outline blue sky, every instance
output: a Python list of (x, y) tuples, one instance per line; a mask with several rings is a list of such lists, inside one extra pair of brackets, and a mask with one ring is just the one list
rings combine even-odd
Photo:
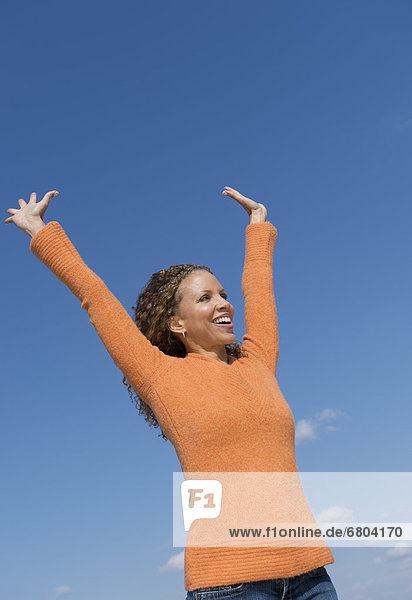
[[(410, 27), (412, 12), (410, 2), (243, 2), (74, 2), (7, 3), (2, 10), (0, 45), (3, 58), (1, 106), (2, 212), (36, 191), (40, 200), (48, 190), (59, 189), (44, 218), (59, 221), (89, 267), (94, 270), (129, 311), (152, 272), (184, 261), (209, 265), (227, 291), (236, 311), (236, 338), (241, 341), (244, 331), (241, 279), (247, 215), (236, 202), (220, 193), (228, 185), (268, 207), (268, 219), (279, 230), (274, 255), (274, 280), (279, 322), (280, 348), (277, 380), (297, 422), (297, 462), (301, 471), (410, 471), (411, 384), (410, 369), (412, 80)], [(77, 300), (29, 250), (30, 238), (12, 224), (3, 226), (0, 241), (4, 291), (2, 295), (1, 463), (1, 597), (10, 600), (159, 599), (184, 599), (182, 549), (172, 547), (172, 473), (181, 469), (172, 445), (162, 441), (137, 413), (116, 368)], [(333, 548), (335, 563), (327, 567), (342, 600), (410, 598), (412, 575), (412, 549)]]

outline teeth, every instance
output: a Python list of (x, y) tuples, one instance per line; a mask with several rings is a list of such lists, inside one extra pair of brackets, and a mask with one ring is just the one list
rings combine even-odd
[(216, 323), (231, 323), (231, 322), (230, 318), (226, 317), (223, 317), (218, 319), (212, 322)]

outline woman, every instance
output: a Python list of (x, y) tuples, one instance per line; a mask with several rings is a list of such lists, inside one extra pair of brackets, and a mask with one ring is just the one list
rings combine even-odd
[[(222, 193), (238, 202), (249, 213), (250, 221), (246, 228), (246, 247), (242, 286), (245, 302), (245, 333), (242, 346), (235, 342), (233, 327), (234, 309), (220, 283), (207, 266), (189, 264), (172, 266), (154, 274), (136, 302), (134, 321), (102, 281), (84, 262), (58, 222), (43, 223), (43, 216), (56, 191), (48, 192), (40, 202), (36, 203), (36, 193), (32, 193), (29, 202), (19, 199), (20, 209), (7, 209), (12, 215), (4, 223), (13, 223), (31, 237), (30, 250), (77, 296), (113, 360), (122, 372), (130, 394), (137, 393), (140, 410), (151, 425), (160, 426), (163, 437), (173, 444), (184, 472), (298, 473), (295, 459), (293, 415), (277, 384), (278, 337), (277, 318), (273, 288), (272, 262), (277, 230), (267, 219), (266, 207), (226, 186)], [(335, 561), (325, 542), (322, 546), (302, 547), (212, 547), (186, 546), (184, 581), (188, 600), (239, 598), (243, 600), (283, 599), (304, 600), (313, 599), (336, 600), (336, 591), (324, 566)], [(296, 484), (290, 506), (307, 506), (301, 487)]]

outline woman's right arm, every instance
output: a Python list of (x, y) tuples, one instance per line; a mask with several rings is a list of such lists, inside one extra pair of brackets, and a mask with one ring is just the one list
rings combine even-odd
[[(19, 201), (21, 210), (9, 209), (13, 214), (6, 222), (13, 222), (32, 238), (30, 244), (30, 251), (44, 263), (72, 292), (81, 302), (81, 307), (87, 311), (91, 322), (113, 360), (136, 391), (143, 394), (150, 384), (154, 374), (167, 367), (176, 359), (167, 355), (149, 341), (141, 332), (125, 309), (104, 283), (84, 262), (59, 223), (55, 220), (45, 224), (40, 216), (41, 203), (36, 204), (32, 199), (28, 204)], [(42, 215), (46, 211), (43, 204)], [(50, 202), (51, 197), (46, 200)]]
[(57, 221), (51, 221), (34, 235), (30, 243), (30, 251), (46, 265), (72, 292), (81, 302), (81, 307), (87, 311), (89, 319), (113, 360), (137, 392), (145, 390), (155, 373), (163, 369), (172, 359), (155, 346), (143, 335), (122, 305), (110, 291), (100, 277), (86, 265), (61, 226)]

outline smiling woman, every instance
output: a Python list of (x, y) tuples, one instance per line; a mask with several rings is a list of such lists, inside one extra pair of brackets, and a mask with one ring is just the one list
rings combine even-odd
[[(133, 320), (102, 280), (87, 266), (59, 223), (55, 221), (44, 224), (42, 217), (55, 192), (50, 192), (37, 204), (34, 192), (28, 204), (20, 198), (20, 209), (7, 209), (13, 215), (5, 221), (12, 222), (31, 237), (30, 249), (77, 297), (112, 359), (123, 374), (123, 383), (137, 394), (140, 401), (139, 409), (149, 423), (161, 427), (162, 435), (173, 444), (184, 474), (200, 472), (298, 473), (295, 455), (295, 429), (293, 415), (279, 388), (276, 377), (279, 348), (277, 317), (273, 284), (273, 253), (278, 231), (266, 218), (266, 207), (226, 187), (223, 193), (237, 201), (249, 213), (250, 221), (246, 228), (246, 244), (242, 283), (245, 306), (245, 333), (241, 347), (236, 341), (233, 329), (234, 310), (221, 284), (206, 265), (178, 264), (154, 273), (137, 299)], [(295, 600), (337, 600), (336, 591), (323, 566), (335, 561), (325, 540), (317, 540), (316, 546), (265, 547), (199, 547), (195, 544), (186, 546), (184, 568), (187, 599), (204, 600), (237, 596), (245, 600), (289, 597)], [(278, 502), (270, 504), (291, 522), (301, 523), (299, 515), (311, 513), (298, 478), (294, 477), (286, 495), (284, 486), (278, 487)]]
[[(163, 269), (153, 274), (132, 308), (136, 325), (149, 341), (167, 355), (183, 358), (189, 354), (198, 354), (215, 359), (229, 365), (236, 359), (247, 355), (236, 341), (233, 331), (233, 322), (234, 308), (227, 300), (226, 293), (207, 265), (174, 264), (167, 269)], [(133, 387), (124, 376), (123, 383), (127, 385), (129, 396), (150, 426), (160, 427), (156, 416), (150, 407)], [(227, 313), (232, 321), (230, 326), (213, 324), (214, 319)], [(162, 429), (160, 434), (164, 440), (168, 439)]]

